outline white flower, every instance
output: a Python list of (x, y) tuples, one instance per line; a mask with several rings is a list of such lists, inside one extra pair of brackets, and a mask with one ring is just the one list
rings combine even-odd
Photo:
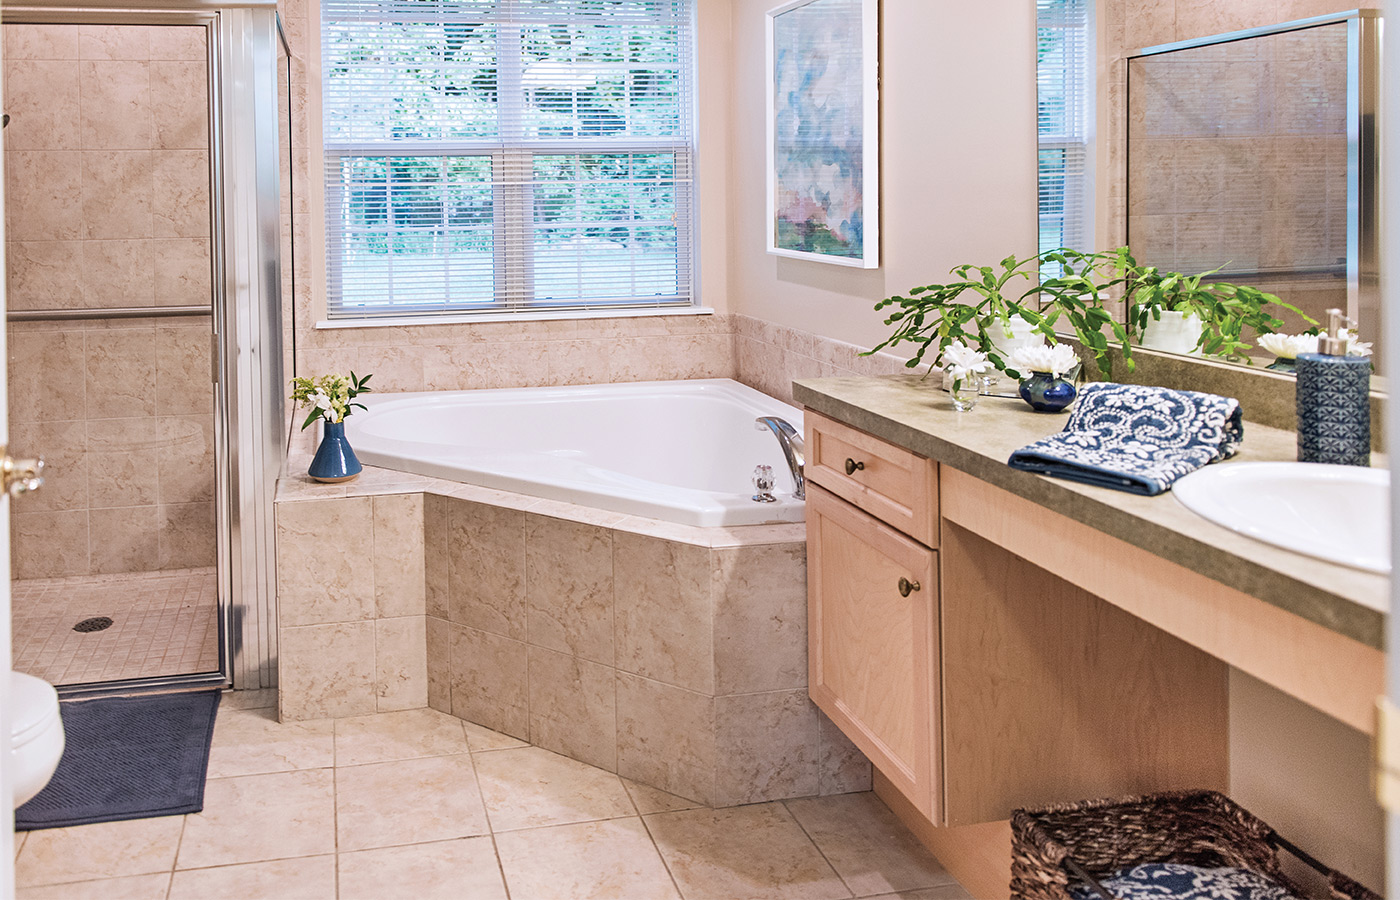
[(1074, 349), (1069, 344), (1057, 344), (1046, 346), (1030, 346), (1018, 348), (1011, 353), (1010, 361), (1012, 366), (1020, 372), (1048, 372), (1054, 377), (1059, 377), (1074, 367), (1079, 361)]
[(1317, 351), (1318, 336), (1307, 334), (1290, 335), (1280, 334), (1265, 334), (1258, 337), (1258, 342), (1261, 347), (1275, 356), (1282, 359), (1294, 359), (1299, 353), (1312, 353)]
[(1359, 333), (1354, 329), (1345, 329), (1340, 336), (1346, 338), (1348, 347), (1347, 356), (1371, 357), (1372, 353), (1372, 342), (1364, 342), (1359, 339)]
[(942, 364), (949, 377), (955, 381), (960, 381), (971, 374), (985, 372), (989, 366), (986, 355), (970, 347), (966, 343), (959, 341), (945, 348), (942, 355)]
[(332, 404), (331, 399), (327, 394), (322, 391), (316, 391), (308, 400), (308, 404), (314, 408), (326, 411), (330, 411)]

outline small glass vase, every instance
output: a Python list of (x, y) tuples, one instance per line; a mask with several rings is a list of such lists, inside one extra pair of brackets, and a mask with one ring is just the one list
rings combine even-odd
[(981, 378), (965, 378), (950, 382), (949, 390), (954, 409), (958, 411), (969, 411), (975, 408), (979, 399), (982, 382)]
[(313, 480), (324, 483), (340, 483), (354, 480), (362, 470), (362, 466), (356, 457), (344, 433), (344, 422), (335, 422), (323, 421), (323, 433), (320, 445), (308, 469), (308, 474)]
[(1266, 369), (1296, 376), (1296, 359), (1279, 357), (1266, 367)]
[(1037, 412), (1057, 413), (1061, 412), (1072, 403), (1077, 395), (1074, 385), (1062, 377), (1046, 372), (1032, 372), (1029, 378), (1022, 382), (1019, 389), (1020, 396)]

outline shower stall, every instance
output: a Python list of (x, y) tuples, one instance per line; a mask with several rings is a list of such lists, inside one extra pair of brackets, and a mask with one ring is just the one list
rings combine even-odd
[(270, 505), (285, 448), (281, 297), (291, 278), (281, 265), (282, 233), (291, 216), (290, 56), (274, 3), (167, 3), (154, 8), (44, 3), (0, 8), (4, 69), (5, 233), (11, 447), (46, 459), (44, 488), (16, 498), (11, 515), (13, 668), (50, 681), (69, 693), (228, 684), (243, 689), (275, 684), (275, 570)]

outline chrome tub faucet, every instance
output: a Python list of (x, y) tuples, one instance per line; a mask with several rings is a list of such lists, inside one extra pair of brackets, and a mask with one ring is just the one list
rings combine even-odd
[(772, 431), (779, 442), (794, 482), (795, 487), (794, 496), (800, 500), (805, 500), (805, 444), (802, 436), (788, 421), (776, 416), (756, 417), (755, 426), (760, 432), (766, 428)]

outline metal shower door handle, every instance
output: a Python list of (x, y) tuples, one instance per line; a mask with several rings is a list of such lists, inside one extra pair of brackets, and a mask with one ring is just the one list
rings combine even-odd
[(4, 448), (0, 448), (0, 453), (4, 454), (0, 462), (0, 474), (3, 478), (3, 487), (6, 493), (13, 497), (38, 490), (43, 484), (42, 474), (45, 464), (42, 458), (14, 458)]

